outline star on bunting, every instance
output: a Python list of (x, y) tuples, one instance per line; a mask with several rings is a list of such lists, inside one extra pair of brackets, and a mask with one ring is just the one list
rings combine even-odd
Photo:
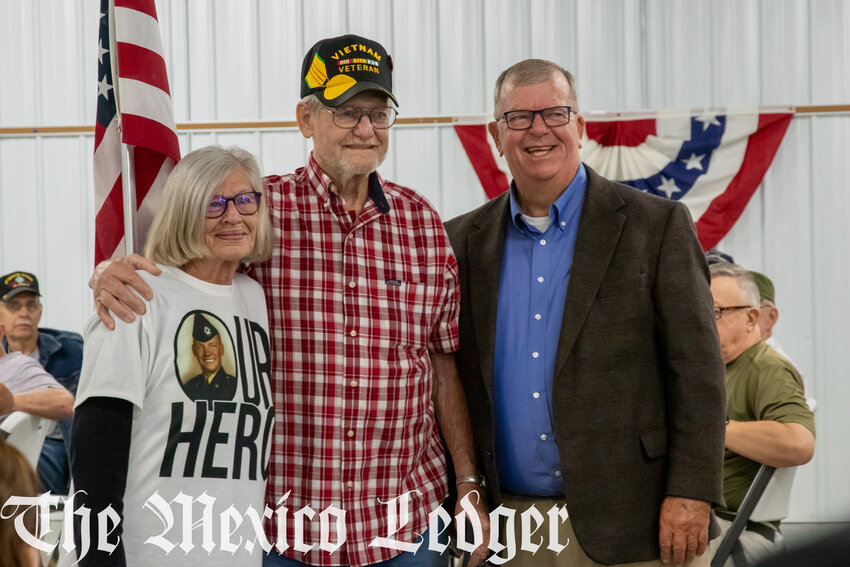
[(676, 185), (675, 181), (671, 178), (668, 178), (661, 175), (662, 182), (656, 189), (666, 194), (667, 198), (672, 198), (672, 195), (681, 191)]

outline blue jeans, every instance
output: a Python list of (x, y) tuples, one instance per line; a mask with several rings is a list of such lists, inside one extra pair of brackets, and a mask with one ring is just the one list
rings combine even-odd
[(69, 467), (68, 458), (65, 445), (62, 439), (58, 439), (46, 438), (44, 442), (37, 466), (37, 470), (39, 478), (43, 486), (44, 491), (50, 491), (54, 494), (67, 495), (69, 488)]
[[(447, 550), (442, 555), (428, 549), (429, 530), (422, 534), (422, 544), (416, 553), (403, 552), (392, 559), (370, 565), (370, 567), (449, 567), (449, 551)], [(310, 567), (306, 563), (280, 555), (273, 550), (263, 557), (263, 567)], [(444, 531), (439, 537), (439, 541), (444, 544), (448, 543), (448, 531)]]

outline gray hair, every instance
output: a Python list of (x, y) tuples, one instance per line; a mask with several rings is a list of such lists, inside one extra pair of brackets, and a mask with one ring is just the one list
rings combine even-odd
[(215, 192), (228, 176), (239, 169), (243, 169), (249, 175), (252, 190), (264, 194), (257, 212), (258, 220), (254, 246), (250, 254), (242, 260), (247, 263), (265, 259), (270, 255), (272, 248), (272, 231), (264, 189), (264, 183), (258, 162), (252, 154), (240, 148), (234, 147), (207, 146), (191, 152), (182, 158), (171, 172), (163, 191), (158, 209), (148, 233), (145, 248), (145, 256), (154, 261), (165, 265), (179, 267), (193, 260), (207, 256), (210, 252), (205, 242), (205, 214), (206, 208)]
[(301, 101), (307, 108), (312, 115), (314, 115), (318, 113), (324, 105), (313, 92), (303, 97)]
[(709, 266), (710, 275), (712, 280), (721, 277), (729, 277), (735, 279), (741, 292), (741, 296), (743, 301), (754, 308), (758, 308), (760, 304), (760, 295), (754, 279), (749, 271), (736, 264), (727, 262), (720, 262)]
[[(317, 114), (325, 105), (313, 92), (301, 98), (300, 102), (304, 104), (312, 115)], [(364, 91), (367, 92), (373, 92), (379, 95), (382, 95), (386, 102), (390, 102), (390, 97), (380, 91), (374, 90), (376, 91)]]
[(500, 101), (502, 89), (505, 84), (512, 86), (523, 86), (545, 82), (551, 79), (553, 75), (560, 73), (565, 77), (570, 89), (570, 104), (574, 113), (579, 113), (574, 77), (571, 73), (556, 63), (547, 60), (537, 59), (526, 59), (515, 64), (503, 71), (499, 76), (496, 82), (494, 92), (494, 116), (497, 121), (502, 117), (500, 111)]

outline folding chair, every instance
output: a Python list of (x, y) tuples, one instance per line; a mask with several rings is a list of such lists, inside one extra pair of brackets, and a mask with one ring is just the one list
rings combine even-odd
[(9, 444), (15, 447), (25, 456), (32, 466), (36, 468), (45, 438), (53, 422), (48, 419), (36, 416), (23, 412), (12, 412), (0, 424), (0, 437), (4, 438)]
[[(777, 522), (787, 518), (789, 510), (791, 490), (797, 467), (778, 468), (762, 465), (747, 492), (730, 527), (712, 559), (711, 567), (723, 567), (731, 554), (735, 567), (749, 567), (739, 540), (740, 535), (746, 527), (748, 521), (761, 522)], [(807, 398), (807, 403), (814, 414), (817, 408), (817, 399)], [(782, 538), (778, 530), (776, 536)]]

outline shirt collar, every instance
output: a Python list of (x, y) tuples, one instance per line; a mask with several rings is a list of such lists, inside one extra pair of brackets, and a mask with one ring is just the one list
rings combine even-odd
[[(549, 215), (551, 222), (551, 226), (555, 226), (562, 231), (566, 230), (566, 225), (561, 225), (560, 220), (568, 218), (567, 209), (581, 201), (586, 187), (587, 177), (584, 165), (580, 162), (579, 168), (570, 183), (550, 208)], [(521, 210), (517, 198), (517, 189), (515, 181), (511, 181), (510, 192), (510, 218), (517, 229), (521, 231), (532, 229), (523, 219)]]
[[(307, 176), (323, 204), (324, 203), (330, 201), (332, 180), (322, 169), (311, 152), (306, 168), (307, 170)], [(368, 191), (369, 197), (374, 203), (376, 207), (381, 214), (386, 214), (390, 211), (390, 207), (383, 190), (381, 177), (374, 171), (369, 175), (368, 182)]]

